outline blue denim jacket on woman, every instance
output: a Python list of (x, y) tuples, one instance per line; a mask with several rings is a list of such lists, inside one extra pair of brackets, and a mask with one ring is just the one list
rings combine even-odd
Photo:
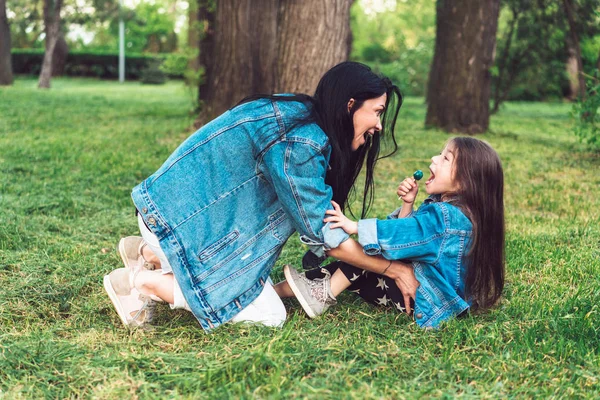
[(397, 218), (401, 209), (398, 209), (385, 220), (367, 219), (358, 221), (359, 243), (363, 246), (364, 252), (369, 255), (380, 255), (390, 260), (408, 260), (412, 261), (416, 277), (420, 284), (416, 294), (414, 317), (420, 327), (436, 327), (442, 322), (462, 313), (470, 307), (471, 303), (465, 300), (465, 290), (466, 268), (464, 257), (469, 248), (472, 231), (472, 225), (470, 221), (458, 207), (446, 202), (441, 202), (439, 196), (430, 196), (417, 211), (405, 218)]
[(331, 151), (327, 136), (316, 124), (294, 124), (295, 120), (308, 112), (307, 107), (299, 102), (257, 100), (235, 107), (203, 127), (187, 139), (156, 172), (132, 190), (133, 201), (149, 229), (157, 236), (188, 304), (204, 329), (209, 330), (229, 320), (254, 300), (260, 293), (285, 242), (296, 230), (302, 239), (316, 254), (335, 247), (349, 237), (342, 229), (331, 229), (322, 222), (326, 210), (331, 208), (332, 189), (324, 183)]

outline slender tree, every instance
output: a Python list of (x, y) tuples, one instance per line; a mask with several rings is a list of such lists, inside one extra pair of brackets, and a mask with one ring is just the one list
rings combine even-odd
[(493, 65), (499, 10), (499, 0), (482, 0), (478, 1), (464, 0), (438, 0), (436, 8), (436, 38), (434, 58), (430, 74), (427, 93), (428, 107), (425, 125), (431, 127), (438, 127), (450, 132), (460, 132), (472, 134), (484, 132), (488, 129), (491, 74), (489, 70)]
[(583, 73), (583, 64), (579, 39), (577, 32), (577, 28), (574, 7), (572, 0), (563, 0), (563, 5), (567, 19), (569, 28), (569, 32), (570, 46), (573, 50), (577, 65), (578, 95), (581, 99), (585, 99), (586, 95), (586, 85)]
[(0, 85), (11, 85), (13, 82), (12, 64), (11, 55), (11, 45), (10, 28), (7, 17), (6, 8), (6, 0), (0, 0)]
[(60, 35), (61, 19), (60, 14), (63, 2), (63, 0), (44, 0), (44, 20), (46, 37), (45, 38), (45, 52), (42, 67), (39, 78), (38, 87), (41, 88), (50, 88), (50, 80), (52, 73), (52, 67), (53, 57), (57, 41)]
[[(256, 0), (250, 1), (218, 0), (215, 13), (211, 16), (206, 7), (204, 16), (198, 19), (206, 21), (205, 34), (200, 44), (200, 54), (201, 64), (205, 70), (205, 76), (199, 88), (199, 95), (203, 108), (196, 122), (197, 127), (223, 112), (248, 95), (259, 93), (294, 92), (312, 93), (323, 73), (332, 66), (348, 58), (350, 45), (349, 11), (353, 0), (332, 0), (325, 2), (317, 0), (296, 1), (292, 0)], [(200, 1), (200, 13), (204, 9)]]

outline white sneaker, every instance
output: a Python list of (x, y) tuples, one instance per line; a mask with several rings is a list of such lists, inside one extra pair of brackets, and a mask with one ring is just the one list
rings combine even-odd
[(142, 269), (151, 270), (155, 270), (155, 265), (146, 261), (143, 257), (143, 249), (146, 245), (146, 243), (141, 236), (129, 236), (120, 239), (118, 246), (118, 251), (125, 267), (133, 270), (134, 271)]
[(122, 323), (128, 328), (137, 327), (144, 327), (150, 324), (154, 316), (156, 304), (149, 296), (141, 294), (137, 289), (131, 287), (130, 280), (132, 272), (129, 268), (120, 268), (103, 277), (104, 287), (120, 318)]

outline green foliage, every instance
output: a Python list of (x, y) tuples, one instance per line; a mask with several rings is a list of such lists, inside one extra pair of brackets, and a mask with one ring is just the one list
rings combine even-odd
[[(566, 63), (569, 56), (569, 27), (564, 10), (563, 0), (539, 0), (534, 2), (527, 0), (503, 0), (499, 23), (496, 57), (492, 83), (493, 107), (495, 111), (503, 101), (509, 99), (532, 100), (544, 100), (561, 98), (569, 92), (569, 79), (566, 69)], [(582, 45), (589, 43), (584, 53), (589, 54), (596, 42), (593, 38), (599, 31), (598, 17), (594, 11), (600, 8), (600, 0), (574, 0), (577, 27), (577, 31)], [(597, 58), (599, 47), (595, 47), (595, 56)], [(590, 64), (584, 64), (586, 69)]]
[[(65, 75), (70, 76), (83, 76), (96, 77), (106, 79), (118, 79), (118, 53), (98, 51), (88, 51), (84, 52), (74, 51), (70, 51), (67, 57), (65, 68)], [(43, 49), (12, 49), (12, 56), (13, 70), (15, 74), (38, 75), (40, 71), (44, 53)], [(146, 69), (150, 62), (155, 61), (161, 62), (170, 56), (163, 54), (159, 55), (137, 54), (126, 53), (125, 74), (126, 79), (130, 79), (135, 80), (140, 78), (142, 70)], [(185, 76), (174, 71), (169, 76), (176, 78), (181, 78)]]
[(420, 43), (417, 47), (406, 50), (400, 54), (396, 61), (387, 64), (375, 62), (368, 62), (374, 70), (390, 78), (395, 84), (399, 86), (404, 95), (417, 95), (424, 96), (427, 89), (427, 83), (432, 55), (433, 47)]
[[(406, 316), (362, 303), (352, 293), (340, 295), (338, 304), (323, 318), (308, 320), (294, 300), (286, 301), (289, 318), (282, 330), (242, 325), (226, 325), (206, 335), (189, 313), (159, 306), (156, 330), (129, 332), (122, 327), (102, 286), (102, 276), (122, 264), (115, 248), (120, 237), (138, 232), (130, 197), (131, 188), (155, 171), (188, 135), (193, 121), (181, 81), (158, 86), (92, 80), (56, 78), (51, 91), (37, 91), (35, 79), (17, 79), (13, 87), (0, 89), (0, 336), (0, 397), (8, 399), (69, 398), (324, 398), (398, 399), (429, 398), (596, 398), (600, 388), (600, 183), (598, 154), (587, 152), (573, 134), (568, 104), (508, 103), (492, 118), (490, 132), (480, 136), (498, 149), (505, 171), (507, 234), (507, 285), (501, 303), (488, 313), (452, 321), (437, 331), (422, 331)], [(406, 98), (395, 132), (401, 147), (395, 156), (381, 160), (376, 171), (377, 192), (372, 217), (383, 217), (398, 205), (395, 189), (399, 181), (417, 169), (425, 169), (448, 137), (447, 132), (423, 129), (425, 110), (422, 98)], [(273, 280), (281, 280), (283, 263), (299, 264), (304, 248), (296, 236), (291, 237), (272, 272)], [(422, 186), (418, 201), (425, 197)]]
[(435, 38), (435, 3), (429, 0), (401, 1), (393, 2), (380, 2), (383, 9), (376, 9), (377, 3), (362, 0), (355, 3), (351, 11), (351, 24), (353, 35), (353, 41), (351, 59), (366, 63), (387, 76), (399, 87), (404, 95), (424, 95), (426, 82), (429, 74), (429, 70), (433, 56), (433, 50)]
[[(576, 102), (573, 106), (573, 111), (576, 121), (574, 131), (581, 141), (587, 144), (596, 151), (600, 151), (600, 115), (599, 111), (600, 107), (600, 79), (588, 75), (587, 83), (588, 81), (587, 99)], [(597, 70), (596, 76), (600, 78), (600, 71)]]
[(162, 60), (153, 60), (141, 71), (140, 82), (147, 84), (164, 84), (167, 79), (167, 75), (160, 67), (162, 63)]

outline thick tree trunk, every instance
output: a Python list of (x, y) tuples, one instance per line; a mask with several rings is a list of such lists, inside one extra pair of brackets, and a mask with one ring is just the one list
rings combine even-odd
[(563, 4), (569, 25), (570, 41), (570, 46), (574, 51), (574, 55), (576, 59), (577, 67), (578, 91), (578, 95), (581, 99), (585, 99), (586, 95), (586, 85), (583, 73), (583, 64), (579, 39), (577, 33), (577, 28), (574, 13), (572, 0), (563, 0)]
[(431, 127), (438, 127), (450, 132), (460, 132), (473, 134), (487, 131), (489, 124), (489, 107), (491, 75), (489, 70), (493, 65), (499, 9), (499, 0), (482, 0), (477, 2), (468, 0), (437, 0), (437, 22), (435, 52), (428, 84), (428, 107), (425, 125)]
[(61, 22), (60, 15), (63, 0), (44, 0), (44, 17), (46, 37), (45, 40), (45, 52), (42, 67), (39, 78), (38, 87), (41, 88), (50, 88), (50, 80), (52, 73), (52, 62), (57, 41), (60, 34), (60, 26)]
[(201, 65), (205, 68), (205, 78), (199, 89), (199, 95), (203, 108), (196, 122), (199, 126), (222, 113), (245, 97), (254, 94), (268, 94), (278, 92), (300, 92), (312, 94), (316, 88), (318, 81), (325, 71), (337, 63), (347, 59), (349, 52), (349, 10), (353, 0), (334, 0), (325, 2), (314, 0), (303, 1), (285, 0), (218, 0), (214, 23), (214, 38), (204, 36), (200, 46)]
[(0, 0), (0, 85), (11, 85), (14, 79), (12, 70), (11, 47), (10, 29), (6, 12), (6, 0)]
[(312, 94), (315, 90), (319, 80), (325, 71), (342, 61), (347, 60), (349, 53), (349, 42), (351, 35), (349, 20), (352, 1), (344, 0), (306, 0), (301, 2), (294, 0), (281, 0), (281, 8), (280, 21), (278, 29), (278, 56), (276, 62), (277, 83), (275, 88), (275, 92), (296, 92)]
[(60, 33), (56, 43), (52, 60), (52, 67), (51, 71), (52, 73), (52, 77), (61, 76), (64, 74), (67, 59), (69, 50), (68, 45), (62, 33)]
[(212, 55), (207, 54), (205, 46), (201, 46), (201, 56), (205, 69), (205, 79), (200, 88), (200, 98), (203, 108), (198, 122), (205, 123), (225, 111), (250, 94), (269, 91), (273, 84), (272, 67), (276, 36), (277, 0), (256, 0), (252, 1), (218, 0), (214, 24), (214, 40), (203, 45), (208, 45)]

